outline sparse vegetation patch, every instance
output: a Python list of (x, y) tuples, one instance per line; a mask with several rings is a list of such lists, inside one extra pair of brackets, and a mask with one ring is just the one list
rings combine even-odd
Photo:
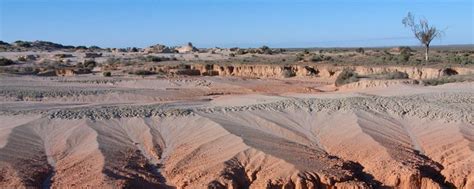
[(428, 79), (422, 80), (425, 86), (433, 86), (445, 84), (449, 83), (464, 82), (473, 82), (474, 80), (474, 75), (455, 75), (451, 76), (446, 76), (438, 78), (432, 79)]
[(342, 85), (350, 83), (359, 81), (358, 74), (356, 73), (351, 69), (344, 69), (338, 76), (335, 82), (335, 85), (338, 86), (342, 86)]
[(13, 65), (15, 62), (9, 59), (2, 57), (0, 57), (0, 66), (4, 66)]

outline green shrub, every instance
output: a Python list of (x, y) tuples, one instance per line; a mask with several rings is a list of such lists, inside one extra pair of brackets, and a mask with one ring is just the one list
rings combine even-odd
[(401, 46), (399, 47), (400, 53), (410, 53), (414, 51), (414, 49), (413, 51), (410, 47), (406, 46)]
[(260, 49), (264, 51), (264, 52), (268, 50), (271, 50), (269, 47), (264, 45), (264, 47), (263, 45)]
[(111, 72), (107, 72), (109, 71), (105, 72), (102, 73), (104, 77), (111, 77)]
[(316, 55), (314, 55), (311, 59), (312, 63), (313, 62), (329, 61), (333, 59), (332, 58), (331, 56), (327, 56), (320, 54)]
[(146, 61), (151, 62), (160, 62), (164, 60), (164, 58), (155, 56), (148, 55), (150, 56), (147, 56), (145, 57)]
[(15, 62), (9, 59), (2, 57), (0, 57), (0, 66), (5, 66), (14, 64)]
[(354, 82), (357, 82), (359, 79), (357, 73), (356, 73), (351, 69), (344, 69), (338, 76), (335, 82), (335, 85), (338, 86), (342, 86), (342, 85)]
[(403, 62), (407, 62), (409, 61), (411, 56), (412, 56), (412, 55), (411, 51), (412, 52), (411, 48), (407, 47), (399, 47), (400, 49), (399, 61)]
[(303, 53), (299, 53), (297, 54), (296, 55), (296, 61), (299, 61), (304, 60), (305, 54)]
[(39, 69), (29, 66), (25, 67), (1, 67), (0, 69), (0, 73), (18, 74), (23, 75), (36, 75), (39, 71)]
[(407, 73), (398, 71), (394, 71), (396, 72), (392, 72), (388, 73), (386, 79), (408, 79), (409, 77), (409, 75)]
[(284, 69), (282, 73), (283, 77), (286, 78), (292, 77), (296, 76), (296, 73), (290, 69)]
[(14, 44), (17, 46), (21, 47), (28, 48), (32, 46), (31, 42), (18, 40), (19, 41), (15, 41)]
[(243, 55), (248, 53), (246, 50), (242, 49), (237, 49), (236, 52), (237, 55)]
[(357, 50), (356, 48), (356, 52), (362, 54), (366, 53), (364, 52), (366, 51), (362, 48), (358, 48)]
[(409, 77), (409, 75), (407, 73), (398, 71), (393, 71), (395, 72), (388, 72), (371, 76), (368, 76), (369, 78), (378, 79), (392, 80), (395, 79), (408, 79)]
[(451, 54), (447, 57), (448, 61), (448, 62), (458, 64), (468, 65), (469, 64), (474, 64), (474, 59), (470, 57), (469, 58), (469, 54), (460, 55), (453, 55)]
[(83, 64), (83, 67), (86, 68), (92, 69), (97, 66), (97, 63), (93, 60), (85, 60)]
[(76, 46), (75, 49), (78, 50), (87, 50), (87, 47), (85, 46)]
[(59, 58), (64, 58), (73, 57), (72, 54), (65, 54), (61, 53), (59, 54), (55, 54), (54, 57)]
[(22, 62), (26, 62), (27, 60), (25, 56), (19, 56), (17, 60)]
[(137, 70), (135, 71), (129, 72), (129, 74), (138, 75), (152, 75), (157, 73), (147, 70)]
[(178, 69), (191, 69), (191, 65), (186, 64), (182, 63), (179, 64), (175, 67)]
[(474, 75), (462, 75), (464, 76), (458, 75), (454, 75), (452, 76), (446, 76), (432, 79), (428, 79), (422, 80), (424, 84), (425, 85), (429, 85), (433, 86), (436, 85), (440, 85), (448, 83), (460, 82), (464, 82), (468, 81), (470, 82), (474, 81)]
[(18, 74), (23, 74), (28, 75), (32, 74), (33, 75), (37, 74), (39, 71), (39, 69), (33, 67), (27, 66), (29, 67), (20, 67), (18, 71)]
[(90, 46), (89, 49), (94, 50), (100, 50), (101, 48), (97, 46)]
[(10, 46), (10, 44), (0, 40), (0, 46)]

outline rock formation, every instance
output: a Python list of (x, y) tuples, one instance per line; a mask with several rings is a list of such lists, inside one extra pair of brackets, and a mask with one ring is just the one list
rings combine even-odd
[(175, 50), (168, 47), (164, 45), (159, 44), (155, 44), (157, 45), (154, 45), (144, 49), (143, 52), (148, 54), (151, 53), (173, 53), (177, 52)]
[(183, 53), (196, 52), (198, 51), (198, 49), (192, 45), (193, 44), (189, 42), (188, 44), (180, 47), (175, 48), (175, 50), (179, 52), (179, 53)]

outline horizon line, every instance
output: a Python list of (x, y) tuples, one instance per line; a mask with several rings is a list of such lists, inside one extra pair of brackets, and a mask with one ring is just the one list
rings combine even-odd
[[(270, 42), (269, 44), (261, 43), (261, 45), (222, 45), (222, 47), (218, 45), (214, 46), (215, 45), (201, 45), (208, 47), (203, 47), (195, 46), (192, 41), (193, 46), (199, 49), (220, 48), (258, 48), (263, 46), (267, 46), (271, 48), (278, 49), (303, 49), (308, 48), (306, 49), (329, 48), (389, 48), (405, 46), (412, 47), (423, 47), (420, 45), (409, 44), (383, 45), (368, 46), (362, 45), (349, 45), (345, 46), (337, 45), (331, 46), (333, 45), (321, 46), (299, 46), (289, 47), (290, 45), (286, 47), (271, 47)], [(158, 45), (164, 45), (168, 47), (179, 47), (185, 45), (186, 43), (181, 44), (183, 45), (167, 45), (163, 43), (155, 43), (151, 45), (143, 47), (136, 46), (116, 47), (102, 47), (98, 45), (73, 45), (65, 44), (53, 41), (41, 40), (15, 40), (10, 42), (6, 41), (0, 40), (1, 42), (5, 42), (11, 44), (15, 43), (16, 41), (33, 42), (38, 41), (49, 42), (66, 46), (72, 46), (76, 47), (83, 46), (88, 47), (97, 46), (103, 49), (112, 48), (122, 49), (125, 48), (147, 48), (151, 46)], [(456, 46), (474, 46), (474, 43), (452, 43), (450, 44), (436, 44), (430, 46), (432, 47)], [(307, 42), (310, 43), (312, 42)]]

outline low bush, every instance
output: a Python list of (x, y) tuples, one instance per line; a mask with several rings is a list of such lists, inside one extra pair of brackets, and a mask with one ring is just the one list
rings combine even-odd
[(409, 75), (407, 73), (398, 71), (393, 71), (395, 72), (388, 72), (375, 75), (369, 76), (368, 77), (368, 78), (379, 79), (391, 80), (396, 79), (408, 79), (409, 77)]
[(408, 53), (406, 52), (410, 53), (415, 51), (414, 50), (407, 46), (402, 46), (398, 47), (400, 51), (400, 53)]
[(40, 71), (39, 70), (38, 68), (30, 67), (22, 67), (20, 70), (21, 72), (30, 74), (34, 74)]
[(93, 60), (85, 60), (83, 64), (83, 67), (86, 68), (92, 69), (97, 66), (97, 63)]
[(457, 64), (461, 64), (465, 65), (474, 64), (474, 58), (471, 58), (468, 53), (463, 55), (450, 55), (447, 57), (448, 61), (448, 62)]
[(264, 45), (264, 47), (263, 45), (260, 49), (262, 54), (269, 54), (269, 55), (273, 54), (273, 52), (269, 47)]
[(15, 41), (14, 44), (17, 46), (21, 47), (28, 48), (32, 46), (31, 42), (18, 40), (19, 41)]
[(245, 50), (243, 49), (239, 49), (234, 52), (238, 55), (243, 55), (249, 53)]
[(105, 72), (102, 73), (104, 77), (111, 77), (111, 72), (107, 72), (109, 71)]
[(123, 61), (119, 58), (115, 58), (111, 57), (113, 58), (108, 58), (105, 62), (105, 64), (109, 65), (118, 64), (122, 62)]
[(408, 79), (409, 77), (409, 75), (407, 73), (398, 71), (394, 71), (396, 72), (390, 72), (387, 74), (386, 75), (386, 79)]
[(399, 61), (402, 62), (407, 62), (409, 61), (411, 56), (412, 56), (412, 55), (411, 51), (412, 52), (411, 48), (407, 47), (399, 47), (400, 49)]
[(284, 69), (282, 73), (283, 77), (286, 78), (292, 77), (296, 76), (296, 73), (290, 69)]
[(5, 66), (14, 64), (15, 62), (9, 59), (2, 57), (0, 57), (0, 66)]
[(344, 69), (338, 76), (335, 82), (335, 85), (338, 86), (342, 86), (342, 85), (350, 83), (359, 81), (358, 74), (356, 73), (351, 69)]
[(19, 56), (17, 60), (21, 62), (26, 62), (27, 60), (25, 56)]
[(139, 49), (135, 47), (132, 47), (130, 50), (130, 52), (139, 52)]
[(94, 50), (100, 50), (101, 48), (97, 46), (90, 46), (89, 49)]
[(165, 61), (176, 60), (176, 58), (161, 57), (149, 55), (150, 56), (146, 56), (145, 59), (145, 61), (152, 62), (158, 62)]
[(75, 49), (78, 50), (87, 50), (87, 47), (85, 46), (76, 46)]
[(0, 46), (10, 46), (10, 44), (0, 40)]
[(299, 53), (297, 54), (296, 55), (296, 61), (300, 61), (304, 60), (305, 54), (303, 53)]
[(311, 59), (312, 63), (313, 62), (329, 61), (333, 59), (332, 58), (331, 56), (327, 56), (320, 54), (316, 55), (314, 55)]
[(72, 54), (65, 54), (61, 53), (59, 54), (55, 54), (54, 57), (59, 58), (64, 58), (73, 57)]
[(157, 73), (147, 70), (137, 70), (135, 71), (128, 72), (128, 74), (137, 75), (152, 75)]
[(34, 67), (28, 66), (26, 67), (4, 67), (0, 68), (0, 73), (18, 74), (21, 75), (36, 75), (39, 71), (39, 69)]
[(465, 76), (458, 75), (454, 75), (452, 76), (446, 76), (433, 79), (428, 79), (422, 80), (425, 86), (426, 85), (432, 86), (439, 85), (440, 85), (448, 83), (463, 82), (470, 81), (470, 82), (474, 81), (474, 75), (463, 75)]

